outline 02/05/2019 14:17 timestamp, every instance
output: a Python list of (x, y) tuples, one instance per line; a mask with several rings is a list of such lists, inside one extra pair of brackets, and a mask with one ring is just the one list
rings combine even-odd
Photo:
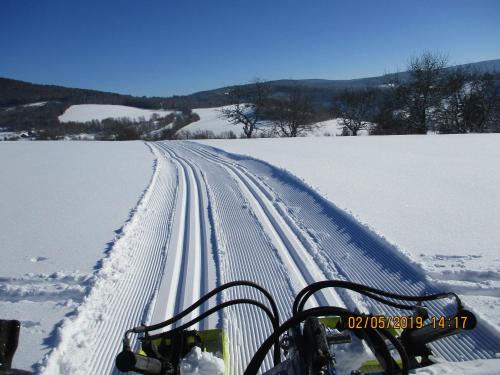
[(430, 322), (426, 323), (422, 317), (416, 316), (393, 316), (371, 315), (365, 315), (361, 316), (350, 316), (347, 320), (347, 329), (365, 329), (369, 328), (374, 329), (386, 329), (390, 328), (399, 329), (418, 329), (423, 327), (428, 324), (437, 329), (453, 328), (454, 329), (466, 329), (468, 316), (447, 317), (443, 316), (433, 316), (429, 318)]

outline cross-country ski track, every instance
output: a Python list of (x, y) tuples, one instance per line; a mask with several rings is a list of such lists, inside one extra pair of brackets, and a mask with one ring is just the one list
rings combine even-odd
[[(403, 294), (420, 294), (437, 292), (422, 270), (412, 263), (390, 244), (373, 233), (293, 176), (268, 164), (251, 158), (234, 155), (192, 142), (170, 141), (148, 144), (156, 158), (153, 176), (137, 207), (96, 274), (91, 290), (75, 313), (64, 321), (58, 329), (58, 343), (39, 368), (44, 374), (102, 374), (119, 373), (114, 368), (114, 358), (121, 349), (121, 341), (124, 330), (143, 323), (157, 323), (183, 310), (216, 286), (233, 280), (251, 280), (267, 288), (276, 300), (282, 322), (289, 317), (294, 296), (307, 284), (326, 279), (344, 279)], [(264, 314), (253, 306), (235, 306), (199, 324), (198, 328), (223, 327), (228, 340), (230, 359), (226, 364), (230, 374), (241, 374), (257, 348), (271, 332), (271, 326)], [(445, 339), (433, 345), (435, 352), (444, 359), (453, 361), (494, 358), (500, 350), (500, 338), (481, 321), (475, 331)], [(329, 304), (378, 313), (398, 315), (396, 311), (349, 292), (327, 290), (311, 299), (310, 306)], [(185, 318), (184, 323), (220, 301), (236, 298), (252, 298), (264, 301), (259, 294), (250, 288), (239, 287), (228, 290)], [(444, 313), (446, 307), (441, 301), (428, 304), (434, 314)], [(272, 358), (268, 356), (264, 366), (270, 367)]]

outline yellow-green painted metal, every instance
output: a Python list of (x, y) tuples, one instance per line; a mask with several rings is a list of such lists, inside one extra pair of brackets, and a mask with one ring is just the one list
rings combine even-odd
[(340, 321), (340, 317), (336, 316), (330, 316), (328, 317), (324, 317), (319, 319), (319, 320), (322, 324), (328, 328), (333, 329), (335, 329)]
[[(227, 338), (222, 329), (211, 329), (207, 330), (199, 331), (197, 333), (200, 337), (203, 343), (203, 351), (212, 353), (217, 356), (223, 359), (224, 363), (225, 370), (225, 374), (228, 374), (229, 364), (229, 355), (228, 351)], [(152, 341), (157, 345), (159, 345), (162, 343), (168, 345), (172, 342), (170, 338), (159, 338)], [(140, 347), (138, 354), (145, 356), (147, 355)], [(191, 339), (194, 344), (194, 337), (187, 337), (188, 342), (189, 344)]]
[[(379, 362), (375, 359), (371, 360), (369, 360), (365, 361), (359, 369), (360, 373), (364, 375), (373, 375), (384, 374), (383, 368), (381, 366)], [(400, 367), (402, 366), (402, 362), (400, 360), (396, 360), (396, 362)]]

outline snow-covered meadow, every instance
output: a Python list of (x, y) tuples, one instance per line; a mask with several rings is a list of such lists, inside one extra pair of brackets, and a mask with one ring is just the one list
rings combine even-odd
[[(3, 318), (16, 318), (22, 321), (21, 341), (14, 362), (15, 367), (43, 369), (43, 356), (52, 350), (52, 355), (45, 372), (64, 367), (68, 362), (64, 352), (70, 348), (77, 353), (89, 353), (86, 343), (95, 341), (88, 328), (75, 335), (84, 325), (81, 320), (110, 319), (106, 316), (99, 317), (102, 289), (120, 279), (120, 273), (128, 258), (120, 258), (123, 247), (113, 248), (117, 238), (127, 239), (120, 229), (130, 217), (138, 218), (129, 234), (139, 244), (146, 246), (139, 234), (147, 233), (152, 244), (169, 231), (149, 233), (143, 222), (156, 222), (158, 213), (168, 214), (158, 197), (173, 201), (175, 186), (175, 163), (171, 162), (172, 156), (185, 151), (188, 165), (207, 153), (195, 148), (187, 153), (188, 146), (196, 143), (165, 143), (161, 169), (154, 161), (160, 151), (153, 154), (143, 142), (15, 142), (0, 144), (0, 163), (2, 174), (0, 189), (0, 247), (3, 257), (0, 267), (0, 307)], [(373, 231), (392, 243), (426, 274), (431, 282), (439, 288), (457, 291), (464, 299), (487, 323), (498, 331), (500, 326), (500, 233), (497, 228), (500, 217), (500, 171), (495, 161), (500, 159), (500, 135), (485, 134), (457, 136), (315, 137), (290, 139), (212, 140), (200, 142), (229, 152), (263, 160), (286, 170), (304, 181), (338, 207), (350, 213)], [(475, 373), (490, 374), (499, 361), (486, 360), (468, 363), (457, 368)], [(156, 190), (149, 202), (137, 215), (133, 210), (159, 168), (164, 172), (156, 178)], [(99, 275), (101, 294), (96, 291), (96, 272), (102, 269), (103, 260), (113, 255), (114, 262), (108, 262), (113, 272)], [(446, 363), (420, 373), (451, 373), (458, 367)], [(61, 325), (61, 321), (80, 306), (80, 321)], [(101, 359), (102, 364), (112, 367), (113, 355)], [(213, 111), (210, 115), (214, 124), (221, 121)], [(218, 163), (216, 151), (207, 160)], [(216, 181), (222, 177), (215, 174), (211, 177)], [(211, 174), (220, 169), (213, 165)], [(226, 160), (239, 160), (234, 155)]]
[(101, 121), (107, 118), (115, 118), (113, 119), (127, 118), (131, 120), (137, 120), (141, 118), (148, 120), (154, 115), (165, 116), (173, 112), (166, 110), (150, 110), (127, 106), (119, 105), (90, 104), (71, 105), (62, 115), (58, 117), (60, 122), (89, 122), (95, 120)]
[(188, 131), (192, 133), (210, 131), (217, 135), (218, 135), (232, 131), (238, 138), (244, 134), (240, 127), (235, 126), (226, 120), (221, 117), (220, 110), (225, 107), (220, 107), (216, 108), (205, 108), (193, 109), (193, 112), (198, 114), (200, 116), (200, 120), (187, 125), (179, 131)]
[(120, 236), (120, 229), (131, 214), (153, 174), (153, 156), (143, 142), (6, 142), (0, 144), (0, 249), (2, 257), (0, 264), (0, 309), (2, 319), (19, 319), (22, 325), (19, 348), (14, 358), (14, 367), (28, 369), (39, 361), (58, 341), (57, 324), (84, 299), (93, 283), (93, 273), (116, 237)]

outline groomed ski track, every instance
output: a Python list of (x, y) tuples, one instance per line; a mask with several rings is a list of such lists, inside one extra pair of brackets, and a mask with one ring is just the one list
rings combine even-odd
[[(132, 218), (127, 224), (97, 273), (91, 291), (74, 315), (66, 320), (59, 329), (59, 343), (39, 369), (46, 374), (105, 374), (118, 373), (114, 368), (114, 357), (120, 351), (122, 334), (126, 329), (141, 323), (156, 323), (175, 315), (217, 285), (234, 280), (250, 280), (258, 283), (270, 291), (276, 300), (282, 322), (289, 317), (294, 295), (308, 283), (325, 279), (344, 279), (403, 294), (419, 294), (436, 292), (421, 270), (412, 264), (387, 242), (372, 233), (294, 177), (266, 163), (249, 158), (230, 154), (192, 142), (169, 141), (149, 144), (157, 159), (152, 179)], [(254, 307), (236, 306), (199, 324), (198, 328), (224, 327), (229, 343), (230, 362), (226, 364), (230, 374), (241, 374), (261, 342), (270, 334), (271, 326), (264, 315)], [(480, 323), (474, 332), (439, 341), (434, 347), (435, 352), (447, 360), (467, 360), (494, 357), (500, 350), (500, 339)], [(402, 314), (353, 294), (328, 290), (312, 299), (310, 306), (329, 304), (394, 315)], [(229, 290), (182, 321), (186, 321), (219, 302), (236, 298), (251, 298), (266, 301), (252, 289), (240, 287)], [(434, 314), (450, 313), (449, 308), (441, 303), (434, 303), (429, 306)], [(265, 368), (272, 364), (268, 355)]]

